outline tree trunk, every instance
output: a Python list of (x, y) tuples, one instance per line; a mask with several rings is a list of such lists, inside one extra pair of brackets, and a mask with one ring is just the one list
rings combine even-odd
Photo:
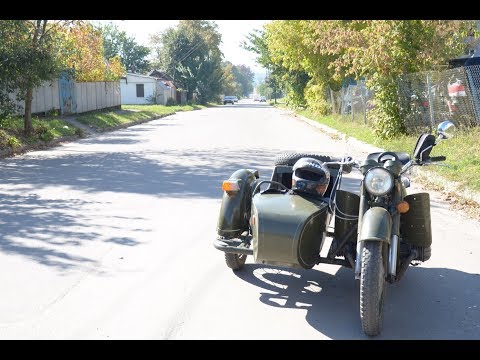
[(24, 132), (26, 136), (30, 136), (33, 132), (32, 115), (32, 108), (33, 92), (33, 88), (30, 87), (27, 89), (25, 101), (24, 124)]

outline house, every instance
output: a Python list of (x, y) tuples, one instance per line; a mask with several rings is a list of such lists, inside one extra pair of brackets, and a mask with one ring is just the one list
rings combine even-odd
[(152, 104), (156, 102), (157, 92), (156, 93), (157, 79), (151, 76), (132, 73), (127, 73), (126, 75), (120, 79), (121, 93), (121, 104)]
[(179, 104), (185, 104), (186, 102), (186, 95), (187, 97), (186, 91), (180, 90), (176, 84), (174, 83), (174, 79), (165, 72), (160, 70), (152, 70), (148, 75), (156, 78), (165, 85), (168, 86), (172, 89), (172, 96), (176, 101)]
[(122, 78), (120, 82), (121, 84), (122, 104), (155, 104), (166, 105), (171, 98), (176, 99), (176, 90), (171, 81), (166, 81), (161, 78), (154, 76), (131, 73), (127, 73), (125, 77)]

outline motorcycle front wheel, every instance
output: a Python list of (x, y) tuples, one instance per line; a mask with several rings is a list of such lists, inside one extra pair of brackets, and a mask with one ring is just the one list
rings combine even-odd
[(386, 283), (385, 278), (386, 274), (385, 261), (385, 250), (386, 246), (384, 242), (376, 241), (366, 241), (363, 248), (360, 284), (360, 314), (363, 331), (370, 336), (377, 336), (381, 331), (383, 323), (384, 302), (386, 290)]

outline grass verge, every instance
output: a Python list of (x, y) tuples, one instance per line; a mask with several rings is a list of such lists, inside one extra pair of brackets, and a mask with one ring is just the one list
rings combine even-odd
[(122, 105), (121, 110), (111, 111), (99, 111), (83, 114), (76, 117), (77, 120), (83, 124), (102, 131), (119, 126), (143, 121), (143, 120), (147, 121), (155, 118), (170, 115), (180, 111), (189, 111), (203, 108), (206, 106), (194, 105), (179, 105), (173, 106), (151, 105)]
[[(75, 136), (82, 137), (84, 134), (83, 130), (72, 125), (67, 121), (57, 116), (35, 117), (32, 120), (34, 130), (32, 135), (27, 137), (23, 134), (24, 122), (23, 117), (19, 116), (0, 119), (0, 153), (6, 156), (19, 150), (24, 151), (26, 147), (34, 148), (38, 145), (47, 145), (53, 141), (62, 138)], [(159, 117), (166, 116), (181, 111), (190, 111), (204, 108), (207, 106), (195, 105), (179, 105), (173, 106), (151, 105), (123, 105), (121, 110), (109, 110), (92, 112), (78, 115), (75, 119), (85, 125), (93, 128), (99, 131), (103, 131), (125, 125), (151, 120)]]
[(55, 139), (74, 136), (80, 136), (79, 130), (60, 118), (52, 117), (32, 117), (33, 131), (32, 135), (27, 137), (23, 133), (24, 125), (24, 121), (22, 117), (11, 117), (13, 118), (1, 119), (0, 124), (0, 151), (4, 151), (15, 150), (20, 148), (38, 143), (47, 143)]
[[(444, 163), (449, 167), (439, 166), (431, 166), (428, 168), (429, 172), (438, 174), (446, 179), (457, 183), (460, 189), (470, 189), (480, 193), (480, 128), (472, 128), (467, 130), (458, 130), (453, 138), (439, 143), (432, 152), (432, 156), (444, 155), (448, 158)], [(393, 139), (386, 140), (378, 138), (374, 135), (373, 130), (370, 126), (360, 123), (348, 121), (339, 116), (332, 115), (328, 116), (318, 116), (306, 110), (298, 113), (308, 118), (335, 129), (349, 136), (378, 147), (383, 148), (387, 151), (402, 151), (412, 154), (419, 134), (411, 136), (399, 136)]]

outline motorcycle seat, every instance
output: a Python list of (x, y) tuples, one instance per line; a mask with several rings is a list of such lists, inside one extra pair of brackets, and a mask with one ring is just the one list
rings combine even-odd
[[(404, 165), (410, 161), (410, 159), (411, 159), (409, 154), (405, 152), (394, 152), (398, 157), (399, 161)], [(378, 157), (381, 153), (382, 152), (374, 152), (376, 153), (372, 153), (368, 154), (367, 159), (369, 159), (377, 161)], [(388, 159), (388, 156), (385, 156), (385, 159)]]

